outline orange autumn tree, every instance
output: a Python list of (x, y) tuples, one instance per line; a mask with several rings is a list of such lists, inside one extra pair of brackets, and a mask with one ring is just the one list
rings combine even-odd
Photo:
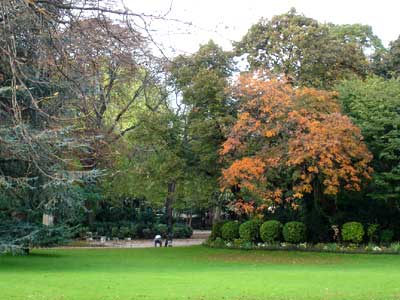
[(240, 76), (233, 90), (234, 96), (241, 103), (237, 119), (220, 151), (223, 160), (229, 166), (222, 171), (221, 188), (234, 190), (238, 196), (237, 207), (248, 207), (249, 203), (256, 203), (260, 210), (275, 204), (289, 203), (294, 206), (308, 194), (312, 195), (316, 203), (327, 201), (342, 189), (359, 191), (364, 180), (369, 179), (372, 170), (369, 166), (372, 156), (364, 143), (359, 129), (352, 123), (348, 117), (341, 114), (339, 105), (335, 99), (336, 93), (307, 88), (296, 88), (276, 78), (269, 78), (266, 73), (258, 72)]

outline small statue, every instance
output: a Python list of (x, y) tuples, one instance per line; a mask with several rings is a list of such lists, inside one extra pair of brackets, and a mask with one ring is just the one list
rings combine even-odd
[(338, 242), (339, 242), (339, 235), (340, 231), (339, 230), (339, 226), (337, 225), (332, 225), (331, 227), (333, 231), (333, 241)]

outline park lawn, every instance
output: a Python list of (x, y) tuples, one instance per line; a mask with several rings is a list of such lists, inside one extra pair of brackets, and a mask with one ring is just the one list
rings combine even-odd
[(400, 255), (337, 254), (275, 251), (248, 251), (213, 249), (196, 246), (195, 247), (144, 249), (60, 249), (36, 250), (28, 257), (0, 256), (0, 300), (84, 300), (179, 299), (205, 300), (214, 299), (247, 299), (251, 300), (264, 299), (294, 299), (298, 300), (327, 299), (357, 299), (361, 300), (374, 299), (400, 299)]

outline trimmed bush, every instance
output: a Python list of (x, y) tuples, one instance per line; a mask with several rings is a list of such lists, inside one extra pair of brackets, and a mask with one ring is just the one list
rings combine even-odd
[(304, 242), (306, 239), (306, 227), (304, 223), (296, 221), (292, 221), (285, 224), (283, 228), (283, 236), (285, 241), (289, 243), (297, 243)]
[(394, 231), (390, 229), (384, 229), (386, 230), (382, 230), (381, 233), (380, 240), (382, 244), (388, 244), (392, 242), (394, 235)]
[(182, 224), (178, 224), (173, 226), (173, 237), (176, 238), (189, 238), (192, 236), (193, 232), (192, 228), (186, 225)]
[(343, 223), (342, 229), (342, 233), (341, 231), (343, 241), (348, 242), (350, 242), (358, 244), (362, 242), (365, 232), (362, 224), (358, 222), (348, 222), (344, 224)]
[(279, 221), (275, 220), (271, 220), (263, 223), (260, 228), (260, 236), (263, 241), (269, 243), (275, 242), (280, 240), (282, 232), (282, 225)]
[(211, 240), (214, 240), (219, 237), (220, 239), (222, 236), (222, 226), (227, 222), (225, 221), (218, 221), (220, 222), (216, 222), (212, 225), (212, 229), (210, 237)]
[(241, 224), (239, 227), (239, 232), (240, 238), (244, 241), (250, 242), (254, 242), (258, 240), (259, 234), (259, 226), (255, 221), (251, 220)]
[(239, 223), (236, 221), (229, 221), (224, 224), (221, 229), (221, 234), (223, 239), (228, 241), (232, 241), (237, 238), (239, 238)]

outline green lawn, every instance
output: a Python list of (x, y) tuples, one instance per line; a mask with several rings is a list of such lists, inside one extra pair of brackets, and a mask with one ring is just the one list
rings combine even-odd
[(23, 257), (0, 256), (0, 300), (16, 300), (85, 300), (176, 299), (196, 299), (201, 300), (216, 299), (247, 299), (251, 300), (264, 299), (361, 299), (400, 299), (400, 256), (390, 255), (358, 255), (296, 252), (248, 251), (210, 249), (198, 246), (185, 248), (129, 249), (111, 249), (35, 250), (32, 255)]

